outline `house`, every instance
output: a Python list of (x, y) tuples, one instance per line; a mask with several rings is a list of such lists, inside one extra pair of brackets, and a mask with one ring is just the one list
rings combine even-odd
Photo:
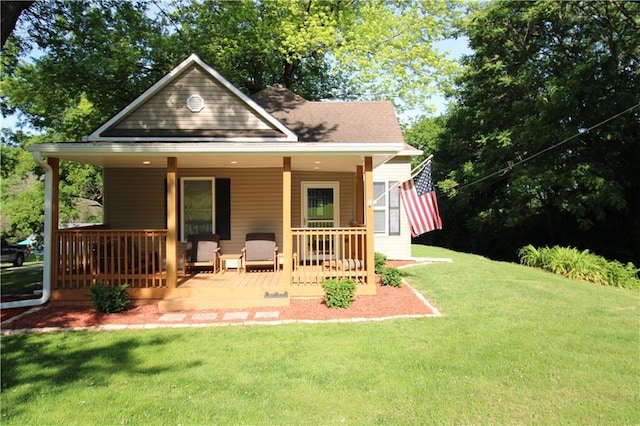
[[(30, 147), (35, 158), (46, 170), (45, 240), (50, 245), (45, 266), (45, 281), (51, 281), (51, 300), (65, 303), (89, 301), (89, 288), (97, 283), (128, 284), (131, 297), (139, 303), (160, 303), (163, 310), (288, 304), (291, 297), (321, 296), (323, 279), (333, 277), (353, 277), (358, 283), (357, 294), (375, 294), (374, 251), (380, 251), (392, 259), (410, 257), (410, 233), (394, 184), (409, 178), (411, 157), (422, 153), (405, 143), (391, 102), (310, 102), (277, 85), (248, 98), (194, 54), (80, 142), (35, 144)], [(104, 169), (104, 225), (70, 229), (58, 229), (58, 177), (60, 160), (98, 165)], [(183, 274), (180, 255), (190, 234), (217, 233), (226, 264), (238, 271), (212, 274)], [(240, 256), (247, 234), (255, 232), (275, 233), (278, 250), (276, 271), (243, 272)]]

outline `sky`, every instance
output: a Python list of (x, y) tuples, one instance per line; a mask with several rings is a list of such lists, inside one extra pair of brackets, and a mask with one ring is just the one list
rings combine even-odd
[[(448, 51), (451, 58), (459, 59), (462, 56), (472, 52), (468, 45), (468, 39), (464, 38), (452, 39), (443, 41), (436, 44), (439, 50)], [(431, 102), (435, 109), (432, 115), (435, 116), (443, 114), (446, 110), (447, 106), (447, 102), (443, 95), (436, 95)], [(405, 123), (409, 122), (425, 114), (424, 110), (412, 110), (397, 114), (400, 122)], [(0, 117), (0, 128), (5, 129), (16, 129), (17, 123), (17, 116), (13, 115), (8, 117)], [(29, 132), (28, 128), (23, 130)]]

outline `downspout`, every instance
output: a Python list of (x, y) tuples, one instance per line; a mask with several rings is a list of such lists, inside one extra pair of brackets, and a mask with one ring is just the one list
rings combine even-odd
[(0, 303), (0, 309), (6, 309), (24, 307), (29, 307), (42, 305), (48, 302), (51, 294), (51, 262), (52, 232), (53, 228), (52, 219), (52, 202), (51, 198), (53, 181), (51, 166), (41, 158), (40, 152), (34, 151), (33, 156), (36, 163), (45, 170), (45, 203), (44, 210), (45, 214), (44, 225), (43, 279), (43, 291), (40, 299), (33, 299)]

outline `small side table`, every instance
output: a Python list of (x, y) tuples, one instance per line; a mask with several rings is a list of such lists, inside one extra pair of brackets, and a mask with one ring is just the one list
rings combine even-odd
[(242, 254), (223, 254), (219, 257), (221, 264), (221, 272), (223, 273), (227, 271), (227, 261), (230, 260), (236, 260), (237, 262), (237, 270), (239, 273), (243, 272), (243, 269), (241, 264)]

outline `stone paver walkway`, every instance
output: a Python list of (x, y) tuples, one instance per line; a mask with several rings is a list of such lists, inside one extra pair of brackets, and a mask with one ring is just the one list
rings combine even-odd
[[(161, 322), (181, 322), (190, 319), (198, 321), (212, 321), (217, 319), (217, 313), (196, 313), (198, 312), (192, 314), (188, 319), (188, 315), (183, 313), (163, 313), (157, 320)], [(239, 311), (237, 312), (228, 312), (223, 314), (222, 321), (247, 321), (251, 313), (243, 311)], [(259, 311), (254, 314), (253, 318), (254, 320), (265, 319), (278, 319), (280, 313), (277, 311)]]

